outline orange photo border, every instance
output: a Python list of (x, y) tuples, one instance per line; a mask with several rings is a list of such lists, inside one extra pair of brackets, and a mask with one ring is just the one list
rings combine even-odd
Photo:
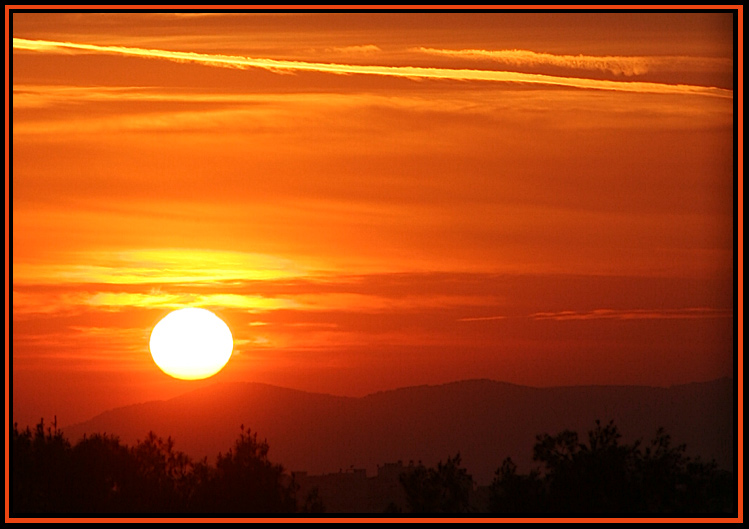
[[(440, 5), (380, 6), (306, 5), (200, 6), (152, 5), (148, 6), (44, 5), (5, 5), (6, 48), (5, 53), (5, 255), (5, 398), (6, 434), (5, 467), (5, 522), (71, 522), (86, 523), (146, 521), (151, 522), (180, 522), (197, 521), (227, 523), (245, 522), (249, 519), (258, 522), (278, 523), (293, 522), (363, 523), (368, 522), (456, 522), (466, 523), (509, 522), (568, 522), (585, 523), (608, 522), (694, 522), (743, 523), (743, 280), (743, 5), (692, 5), (606, 6), (586, 5), (546, 6), (470, 5), (454, 6)], [(653, 10), (676, 11), (724, 10), (735, 11), (738, 19), (737, 50), (737, 93), (733, 96), (736, 113), (737, 141), (735, 154), (738, 201), (737, 235), (738, 295), (736, 367), (735, 380), (738, 391), (737, 423), (738, 449), (737, 455), (738, 489), (737, 518), (547, 518), (460, 518), (373, 517), (257, 518), (70, 518), (10, 518), (9, 488), (10, 432), (10, 307), (10, 164), (10, 51), (11, 47), (10, 20), (11, 10), (63, 11), (72, 10), (111, 11), (115, 10), (154, 11), (166, 10), (223, 10), (234, 9), (251, 11), (264, 9), (280, 11), (293, 9), (308, 10), (360, 10), (405, 11), (453, 10), (457, 12), (469, 10), (540, 10), (576, 9), (588, 11), (627, 10), (634, 12)]]

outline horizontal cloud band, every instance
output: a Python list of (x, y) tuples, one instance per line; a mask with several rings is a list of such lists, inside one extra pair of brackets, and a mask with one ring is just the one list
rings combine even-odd
[(518, 67), (541, 66), (550, 66), (562, 68), (603, 71), (618, 75), (631, 76), (640, 75), (653, 71), (666, 71), (687, 68), (705, 71), (713, 71), (732, 72), (732, 60), (723, 58), (678, 56), (601, 56), (579, 55), (560, 55), (515, 49), (507, 50), (464, 49), (458, 50), (427, 48), (421, 47), (412, 49), (416, 52), (446, 57), (474, 60), (489, 60)]
[(76, 52), (110, 54), (184, 62), (189, 62), (206, 66), (244, 69), (259, 68), (277, 72), (305, 71), (336, 74), (355, 74), (422, 79), (436, 79), (470, 81), (486, 81), (560, 86), (572, 88), (648, 93), (709, 95), (727, 98), (733, 98), (733, 91), (712, 87), (644, 82), (628, 82), (554, 76), (506, 71), (434, 68), (403, 66), (352, 65), (279, 60), (215, 54), (208, 54), (116, 46), (109, 46), (14, 38), (13, 43), (14, 50), (21, 50), (52, 53)]
[(539, 312), (532, 315), (534, 320), (549, 320), (562, 321), (585, 320), (613, 319), (618, 320), (665, 319), (727, 318), (733, 316), (733, 311), (726, 309), (719, 309), (704, 307), (696, 308), (670, 309), (644, 309), (628, 310), (598, 309), (586, 312), (569, 311), (547, 312)]

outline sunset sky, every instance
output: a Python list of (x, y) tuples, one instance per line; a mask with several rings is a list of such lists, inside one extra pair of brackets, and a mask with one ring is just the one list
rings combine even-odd
[[(734, 19), (731, 13), (106, 13), (12, 13), (12, 389), (14, 420), (23, 425), (55, 416), (65, 426), (114, 407), (166, 398), (221, 381), (252, 381), (317, 392), (356, 396), (403, 386), (485, 378), (532, 386), (595, 384), (673, 385), (734, 375), (735, 306)], [(185, 306), (209, 308), (224, 319), (234, 333), (234, 355), (222, 372), (204, 381), (179, 381), (161, 373), (147, 350), (151, 328), (171, 310)]]

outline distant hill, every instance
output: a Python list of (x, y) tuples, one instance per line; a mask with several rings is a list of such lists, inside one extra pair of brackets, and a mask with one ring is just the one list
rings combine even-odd
[(354, 398), (311, 393), (254, 383), (217, 384), (165, 401), (155, 401), (114, 409), (83, 423), (64, 428), (65, 435), (74, 442), (87, 433), (111, 433), (130, 445), (150, 432), (175, 439), (175, 447), (195, 457), (207, 456), (212, 464), (217, 454), (231, 448), (243, 424), (270, 443), (269, 458), (291, 471), (305, 470), (314, 475), (353, 468), (375, 469), (379, 463), (421, 461), (430, 466), (460, 451), (464, 465), (479, 484), (488, 484), (505, 457), (511, 456), (522, 472), (532, 467), (532, 449), (537, 434), (574, 430), (583, 437), (592, 428), (596, 419), (606, 422), (613, 419), (627, 442), (637, 439), (651, 440), (661, 425), (677, 444), (687, 444), (687, 454), (717, 461), (723, 468), (733, 468), (735, 441), (734, 423), (736, 398), (732, 378), (663, 388), (636, 386), (594, 386), (534, 388), (487, 380), (470, 380), (434, 386), (411, 387)]

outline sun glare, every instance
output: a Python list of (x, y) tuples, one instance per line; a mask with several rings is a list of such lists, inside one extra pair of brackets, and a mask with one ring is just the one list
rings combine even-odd
[(230, 329), (223, 320), (208, 310), (199, 308), (185, 308), (171, 312), (156, 324), (151, 334), (150, 349), (154, 361), (162, 371), (175, 378), (187, 380), (194, 380), (207, 378), (216, 374), (226, 365), (232, 355), (233, 339)]

